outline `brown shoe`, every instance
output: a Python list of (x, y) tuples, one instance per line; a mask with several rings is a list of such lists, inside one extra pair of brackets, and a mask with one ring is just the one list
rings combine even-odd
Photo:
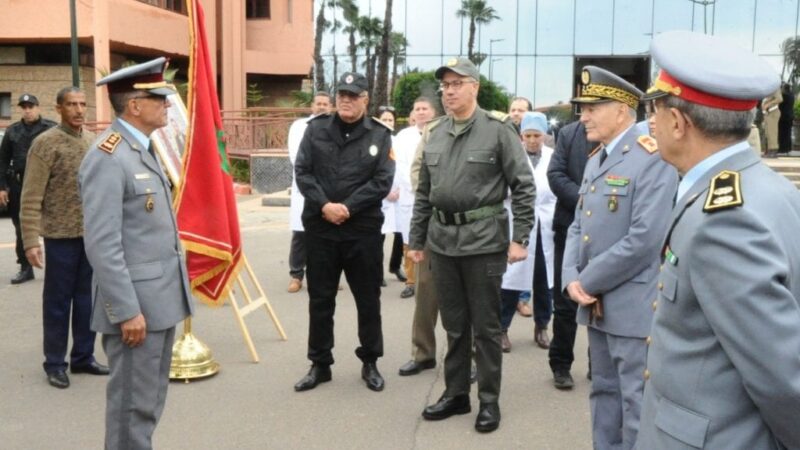
[(534, 333), (534, 339), (536, 343), (540, 348), (545, 349), (549, 349), (550, 345), (550, 341), (547, 332), (547, 327), (541, 327), (535, 324)]
[(501, 344), (502, 350), (504, 353), (508, 353), (511, 351), (512, 345), (508, 337), (507, 332), (503, 332), (501, 338)]
[(292, 278), (288, 286), (287, 291), (287, 292), (291, 293), (295, 293), (299, 291), (302, 287), (302, 279)]
[(529, 302), (518, 302), (517, 307), (517, 312), (521, 315), (525, 317), (531, 317), (532, 315), (532, 309)]

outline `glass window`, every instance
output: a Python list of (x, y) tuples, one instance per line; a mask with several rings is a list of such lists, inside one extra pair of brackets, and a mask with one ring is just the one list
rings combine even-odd
[(797, 10), (797, 1), (793, 0), (789, 1), (785, 0), (759, 0), (756, 13), (755, 52), (759, 54), (781, 54), (781, 45), (785, 39), (795, 35), (795, 29)]
[(11, 92), (0, 92), (0, 119), (10, 120), (11, 116)]
[[(687, 0), (652, 0), (652, 5), (655, 11), (652, 17), (654, 32), (656, 35), (661, 32), (673, 30), (692, 30), (692, 9), (693, 4)], [(711, 14), (711, 9), (708, 9), (709, 15)], [(700, 30), (702, 31), (702, 19)]]
[(574, 2), (562, 0), (537, 0), (537, 18), (535, 26), (536, 40), (536, 55), (568, 55), (573, 53), (574, 29), (573, 25), (574, 13)]
[[(519, 28), (518, 33), (518, 50), (521, 55), (528, 55), (533, 56), (535, 53), (535, 32), (536, 12), (536, 2), (528, 0), (516, 0), (519, 10), (518, 18), (515, 18), (515, 22), (518, 21)], [(531, 66), (532, 68), (532, 59)]]
[[(723, 37), (747, 49), (753, 49), (753, 31), (755, 7), (755, 0), (752, 1), (740, 1), (736, 8), (730, 8), (719, 5), (715, 8), (708, 6), (708, 13), (709, 19), (713, 18), (713, 34), (719, 36)], [(697, 6), (695, 13), (696, 16), (694, 30), (703, 32), (703, 7)], [(709, 20), (709, 34), (711, 31), (711, 27), (712, 21)]]
[(535, 70), (534, 91), (532, 99), (535, 108), (540, 107), (554, 105), (560, 102), (567, 104), (572, 96), (572, 81), (573, 57), (551, 57), (541, 56), (536, 58)]
[(613, 54), (622, 55), (629, 55), (649, 52), (649, 46), (652, 34), (652, 20), (653, 2), (640, 0), (615, 0)]
[(576, 0), (575, 41), (575, 54), (610, 54), (612, 50), (613, 4), (613, 0)]
[(270, 4), (271, 0), (246, 0), (246, 19), (259, 19), (263, 18), (270, 19)]
[(508, 85), (509, 91), (516, 96), (521, 96), (532, 100), (535, 83), (534, 78), (534, 64), (535, 58), (530, 56), (520, 56), (516, 64), (516, 80), (512, 80)]

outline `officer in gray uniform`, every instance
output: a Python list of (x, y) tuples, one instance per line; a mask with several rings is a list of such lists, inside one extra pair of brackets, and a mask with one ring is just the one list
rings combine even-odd
[(643, 407), (637, 449), (800, 449), (800, 278), (800, 194), (792, 184), (765, 165), (746, 142), (758, 100), (777, 89), (780, 81), (770, 64), (748, 51), (716, 37), (683, 31), (661, 33), (651, 43), (651, 53), (662, 70), (646, 97), (662, 155), (682, 176), (663, 248), (663, 264), (658, 283), (659, 291), (649, 345)]
[(592, 377), (590, 400), (592, 415), (594, 449), (630, 449), (634, 445), (638, 425), (644, 377), (646, 350), (645, 337), (649, 334), (652, 315), (651, 303), (655, 297), (659, 250), (677, 183), (677, 172), (662, 160), (652, 138), (640, 135), (635, 123), (638, 104), (642, 93), (636, 87), (614, 74), (598, 67), (586, 66), (582, 72), (581, 95), (571, 100), (580, 106), (581, 121), (585, 126), (588, 140), (603, 143), (587, 162), (580, 190), (574, 221), (569, 228), (564, 257), (562, 278), (566, 293), (578, 304), (577, 322), (588, 327)]
[[(423, 417), (428, 420), (438, 420), (470, 412), (470, 355), (474, 333), (480, 408), (474, 427), (481, 432), (489, 432), (498, 428), (500, 420), (499, 399), (502, 363), (500, 314), (500, 287), (506, 264), (523, 260), (527, 255), (528, 237), (533, 224), (534, 185), (530, 167), (513, 124), (506, 114), (481, 110), (478, 106), (479, 72), (467, 58), (454, 58), (435, 72), (443, 93), (443, 101), (451, 114), (428, 126), (429, 137), (423, 148), (423, 156), (410, 231), (410, 256), (417, 264), (423, 260), (423, 248), (428, 245), (443, 325), (448, 335), (448, 350), (445, 360), (445, 392), (437, 403), (424, 409)], [(513, 234), (509, 240), (508, 214), (502, 206), (510, 188), (513, 217)]]
[(166, 59), (162, 58), (122, 69), (100, 80), (97, 85), (108, 85), (110, 99), (117, 118), (107, 130), (99, 136), (84, 158), (79, 173), (79, 177), (84, 215), (84, 237), (87, 256), (94, 270), (92, 330), (103, 334), (102, 342), (111, 370), (107, 393), (105, 445), (107, 449), (130, 448), (143, 449), (152, 448), (151, 437), (163, 409), (168, 385), (175, 325), (191, 314), (193, 307), (172, 205), (170, 186), (153, 152), (149, 136), (155, 130), (166, 125), (168, 102), (166, 96), (175, 92), (162, 79)]

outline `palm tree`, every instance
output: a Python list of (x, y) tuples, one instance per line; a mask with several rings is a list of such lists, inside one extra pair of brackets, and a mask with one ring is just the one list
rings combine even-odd
[(328, 5), (328, 3), (324, 1), (320, 3), (320, 8), (316, 20), (316, 29), (314, 49), (315, 77), (315, 91), (321, 91), (325, 90), (324, 59), (321, 54), (323, 36), (330, 24), (325, 17), (325, 10)]
[(364, 63), (367, 81), (369, 86), (368, 91), (371, 98), (375, 83), (375, 73), (376, 59), (374, 51), (380, 43), (380, 38), (382, 34), (382, 22), (377, 18), (362, 16), (358, 22), (358, 31), (362, 39), (359, 47), (365, 49), (365, 61)]
[(398, 77), (398, 67), (406, 62), (406, 51), (408, 44), (408, 42), (404, 34), (399, 32), (392, 32), (390, 36), (390, 46), (389, 50), (392, 60), (392, 78), (389, 84), (389, 92), (388, 96), (391, 100), (393, 97), (394, 86)]
[(456, 17), (469, 19), (470, 24), (469, 28), (468, 49), (468, 58), (475, 63), (479, 64), (477, 56), (473, 51), (476, 31), (476, 24), (482, 25), (487, 24), (496, 19), (501, 20), (494, 8), (487, 6), (487, 0), (461, 0), (461, 8), (456, 11)]
[(791, 84), (793, 88), (796, 87), (800, 78), (800, 37), (792, 36), (783, 41), (780, 47), (784, 58), (781, 78), (785, 80)]
[(377, 48), (376, 55), (378, 59), (375, 92), (375, 105), (388, 105), (388, 68), (390, 56), (390, 41), (392, 25), (392, 12), (393, 0), (386, 0), (386, 7), (379, 47)]
[(343, 31), (349, 35), (348, 51), (351, 61), (351, 72), (357, 72), (357, 46), (355, 38), (355, 35), (358, 31), (359, 15), (359, 11), (358, 7), (353, 0), (340, 0), (339, 4), (342, 11), (343, 18), (347, 21), (348, 25), (343, 28)]

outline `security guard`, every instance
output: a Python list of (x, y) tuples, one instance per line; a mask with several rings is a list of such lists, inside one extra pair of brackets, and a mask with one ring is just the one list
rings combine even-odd
[(102, 341), (111, 372), (107, 388), (105, 448), (152, 448), (152, 435), (165, 405), (176, 324), (192, 314), (193, 306), (173, 210), (170, 185), (153, 151), (149, 135), (167, 124), (168, 95), (176, 92), (163, 79), (166, 58), (161, 58), (121, 69), (98, 81), (98, 86), (107, 85), (111, 103), (117, 117), (108, 129), (98, 137), (83, 159), (79, 173), (84, 219), (84, 240), (87, 257), (93, 268), (93, 301), (92, 329), (103, 334)]
[(640, 135), (635, 123), (638, 104), (642, 93), (636, 87), (609, 71), (593, 66), (585, 66), (582, 72), (581, 95), (571, 100), (580, 106), (581, 121), (585, 126), (588, 140), (603, 144), (587, 163), (580, 189), (575, 218), (569, 229), (564, 256), (562, 277), (563, 285), (570, 298), (580, 305), (577, 314), (577, 323), (588, 326), (592, 382), (590, 398), (592, 413), (593, 441), (595, 449), (630, 449), (635, 442), (640, 410), (646, 352), (645, 337), (649, 334), (652, 315), (651, 302), (655, 298), (659, 248), (663, 238), (677, 183), (677, 172), (662, 160), (652, 138)]
[[(500, 313), (500, 287), (506, 264), (524, 260), (527, 255), (528, 238), (533, 224), (534, 185), (532, 172), (515, 128), (506, 114), (484, 111), (478, 107), (479, 73), (474, 64), (466, 58), (454, 58), (436, 71), (447, 110), (452, 113), (427, 126), (429, 135), (424, 146), (410, 234), (410, 257), (419, 264), (424, 258), (423, 249), (427, 243), (439, 299), (441, 318), (448, 337), (448, 350), (445, 360), (445, 392), (436, 404), (426, 407), (422, 415), (426, 420), (439, 420), (470, 412), (470, 357), (474, 332), (480, 409), (474, 426), (480, 432), (491, 432), (500, 425), (499, 399), (502, 363)], [(514, 227), (509, 227), (508, 214), (502, 206), (510, 188)], [(509, 229), (514, 232), (509, 240)]]
[(294, 387), (296, 391), (305, 391), (331, 379), (330, 365), (334, 363), (332, 349), (334, 344), (333, 319), (339, 280), (343, 270), (354, 297), (358, 312), (358, 333), (361, 346), (356, 349), (356, 355), (363, 361), (362, 378), (372, 391), (383, 391), (384, 381), (376, 366), (376, 360), (383, 355), (383, 343), (380, 304), (383, 252), (381, 228), (383, 221), (381, 202), (391, 188), (395, 167), (391, 146), (391, 130), (378, 120), (365, 116), (369, 100), (367, 79), (361, 74), (348, 72), (342, 75), (337, 88), (336, 99), (337, 111), (334, 115), (322, 114), (310, 120), (298, 152), (295, 165), (295, 179), (305, 201), (302, 219), (306, 234), (309, 307), (308, 359), (312, 361), (312, 368)]
[(21, 191), (27, 156), (32, 142), (38, 135), (57, 124), (51, 120), (41, 117), (38, 99), (33, 95), (27, 93), (20, 96), (18, 104), (22, 112), (21, 120), (9, 126), (0, 145), (0, 205), (7, 206), (16, 234), (16, 243), (15, 250), (20, 270), (11, 280), (11, 284), (18, 284), (34, 279), (33, 267), (27, 261), (23, 244), (19, 216)]
[(747, 141), (757, 101), (777, 89), (780, 81), (770, 63), (720, 38), (683, 31), (660, 33), (651, 43), (651, 55), (662, 70), (646, 96), (663, 158), (682, 174), (674, 210), (667, 221), (668, 233), (662, 252), (663, 264), (658, 283), (659, 292), (648, 353), (644, 401), (637, 444), (637, 449), (800, 449), (800, 293), (800, 240), (796, 239), (800, 223), (800, 195), (794, 185), (762, 163)]

